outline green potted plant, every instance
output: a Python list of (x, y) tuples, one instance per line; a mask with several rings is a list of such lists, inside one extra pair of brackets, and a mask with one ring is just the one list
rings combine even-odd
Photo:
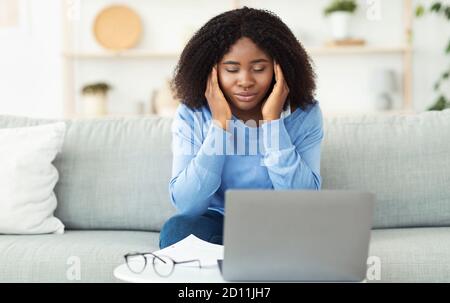
[(352, 16), (357, 9), (357, 5), (356, 1), (352, 0), (334, 0), (327, 5), (324, 10), (324, 15), (330, 20), (331, 30), (332, 35), (335, 40), (344, 40), (350, 38), (350, 23)]
[[(438, 96), (434, 104), (427, 109), (429, 110), (442, 110), (450, 108), (450, 97), (448, 93), (443, 87), (448, 80), (450, 80), (450, 64), (441, 74), (434, 86), (434, 90), (437, 92)], [(427, 8), (422, 5), (418, 5), (416, 9), (416, 16), (420, 17), (424, 15), (428, 12), (434, 14), (439, 15), (450, 21), (450, 4), (444, 4), (443, 1), (435, 1)], [(445, 53), (450, 57), (450, 40), (449, 40), (445, 50)]]
[(106, 115), (107, 111), (107, 96), (109, 91), (112, 87), (108, 84), (104, 82), (97, 82), (93, 83), (87, 84), (82, 87), (81, 93), (83, 97), (83, 112), (85, 116), (101, 116)]

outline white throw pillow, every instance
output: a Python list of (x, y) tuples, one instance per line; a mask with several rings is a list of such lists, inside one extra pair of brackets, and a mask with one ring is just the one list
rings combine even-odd
[(64, 234), (64, 225), (60, 220), (54, 217), (57, 202), (54, 189), (59, 177), (58, 172), (52, 162), (62, 147), (66, 127), (64, 121), (40, 126), (0, 129), (0, 234), (36, 234), (51, 233)]

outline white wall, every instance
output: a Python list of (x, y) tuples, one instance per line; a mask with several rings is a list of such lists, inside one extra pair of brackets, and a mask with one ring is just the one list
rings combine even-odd
[(60, 21), (60, 2), (52, 0), (41, 0), (37, 1), (28, 1), (28, 24), (26, 30), (15, 33), (0, 33), (0, 114), (24, 115), (38, 117), (60, 117), (63, 111), (62, 96), (62, 81), (60, 47), (61, 42)]
[[(11, 114), (44, 117), (63, 117), (62, 70), (61, 1), (49, 0), (30, 1), (30, 29), (28, 33), (12, 37), (0, 36), (0, 114)], [(314, 56), (318, 78), (317, 96), (326, 110), (355, 111), (368, 111), (374, 108), (370, 94), (370, 79), (371, 71), (378, 68), (390, 68), (396, 71), (401, 86), (402, 57), (397, 54), (372, 55), (328, 55)], [(121, 59), (114, 62), (110, 59), (78, 60), (75, 65), (75, 89), (79, 100), (79, 89), (86, 83), (99, 80), (106, 80), (114, 86), (111, 96), (111, 111), (130, 111), (134, 102), (141, 101), (148, 102), (152, 91), (161, 86), (164, 80), (171, 75), (176, 63), (175, 59), (156, 60), (152, 59)], [(179, 48), (186, 33), (200, 26), (214, 15), (231, 8), (232, 1), (193, 0), (189, 1), (173, 0), (164, 1), (148, 0), (131, 0), (126, 3), (139, 11), (144, 23), (145, 36), (136, 48), (141, 49), (170, 50)], [(432, 87), (443, 66), (449, 66), (449, 59), (443, 53), (450, 34), (449, 24), (433, 15), (414, 21), (414, 73), (413, 100), (415, 109), (422, 110), (431, 104), (435, 97)], [(271, 9), (280, 16), (307, 47), (321, 45), (328, 37), (327, 21), (322, 18), (322, 9), (328, 0), (241, 0), (242, 5)], [(382, 17), (378, 20), (367, 20), (367, 0), (359, 0), (360, 8), (354, 21), (354, 33), (375, 45), (399, 45), (402, 40), (402, 0), (380, 0)], [(116, 0), (81, 0), (80, 20), (73, 20), (72, 24), (76, 28), (71, 45), (82, 50), (94, 51), (102, 49), (95, 41), (91, 29), (95, 14), (102, 7)], [(400, 104), (402, 96), (401, 90), (395, 95), (396, 104)]]

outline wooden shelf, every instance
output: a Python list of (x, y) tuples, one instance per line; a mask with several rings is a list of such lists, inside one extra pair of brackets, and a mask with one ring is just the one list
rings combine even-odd
[(104, 59), (112, 58), (110, 59), (127, 58), (143, 58), (166, 59), (175, 59), (179, 57), (180, 53), (172, 52), (160, 52), (140, 50), (128, 50), (126, 51), (104, 51), (82, 52), (73, 52), (67, 51), (63, 52), (63, 56), (67, 58), (74, 59), (99, 59), (106, 58)]
[(385, 110), (361, 111), (352, 112), (348, 111), (335, 111), (331, 110), (327, 111), (323, 110), (323, 116), (326, 117), (345, 116), (349, 116), (376, 115), (386, 116), (393, 115), (400, 116), (409, 115), (413, 115), (418, 114), (420, 113), (412, 110), (392, 109), (394, 110)]
[(114, 119), (131, 118), (135, 118), (156, 117), (161, 117), (163, 116), (158, 116), (154, 114), (144, 113), (140, 114), (136, 113), (137, 114), (129, 113), (109, 113), (102, 115), (94, 116), (96, 115), (85, 115), (81, 113), (76, 113), (68, 115), (65, 118), (73, 120), (86, 119)]
[[(63, 52), (63, 56), (72, 59), (108, 59), (133, 58), (140, 59), (138, 58), (147, 59), (177, 59), (181, 53), (175, 52), (160, 52), (141, 50), (129, 50), (125, 51), (105, 51), (83, 52), (73, 52), (67, 51)], [(343, 46), (341, 47), (306, 47), (307, 52), (311, 55), (316, 55), (363, 54), (381, 54), (398, 53), (400, 54), (406, 52), (411, 51), (411, 48), (407, 46)]]
[(342, 46), (340, 47), (314, 47), (307, 49), (310, 55), (322, 55), (345, 54), (381, 54), (398, 53), (400, 54), (405, 52), (412, 51), (411, 47), (405, 46)]

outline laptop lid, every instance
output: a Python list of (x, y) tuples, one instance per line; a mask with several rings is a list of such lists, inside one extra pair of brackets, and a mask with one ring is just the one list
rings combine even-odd
[(222, 266), (222, 273), (225, 280), (234, 281), (360, 281), (365, 278), (375, 195), (368, 192), (337, 190), (314, 191), (310, 190), (266, 190), (232, 189), (225, 192), (224, 245), (224, 258)]

